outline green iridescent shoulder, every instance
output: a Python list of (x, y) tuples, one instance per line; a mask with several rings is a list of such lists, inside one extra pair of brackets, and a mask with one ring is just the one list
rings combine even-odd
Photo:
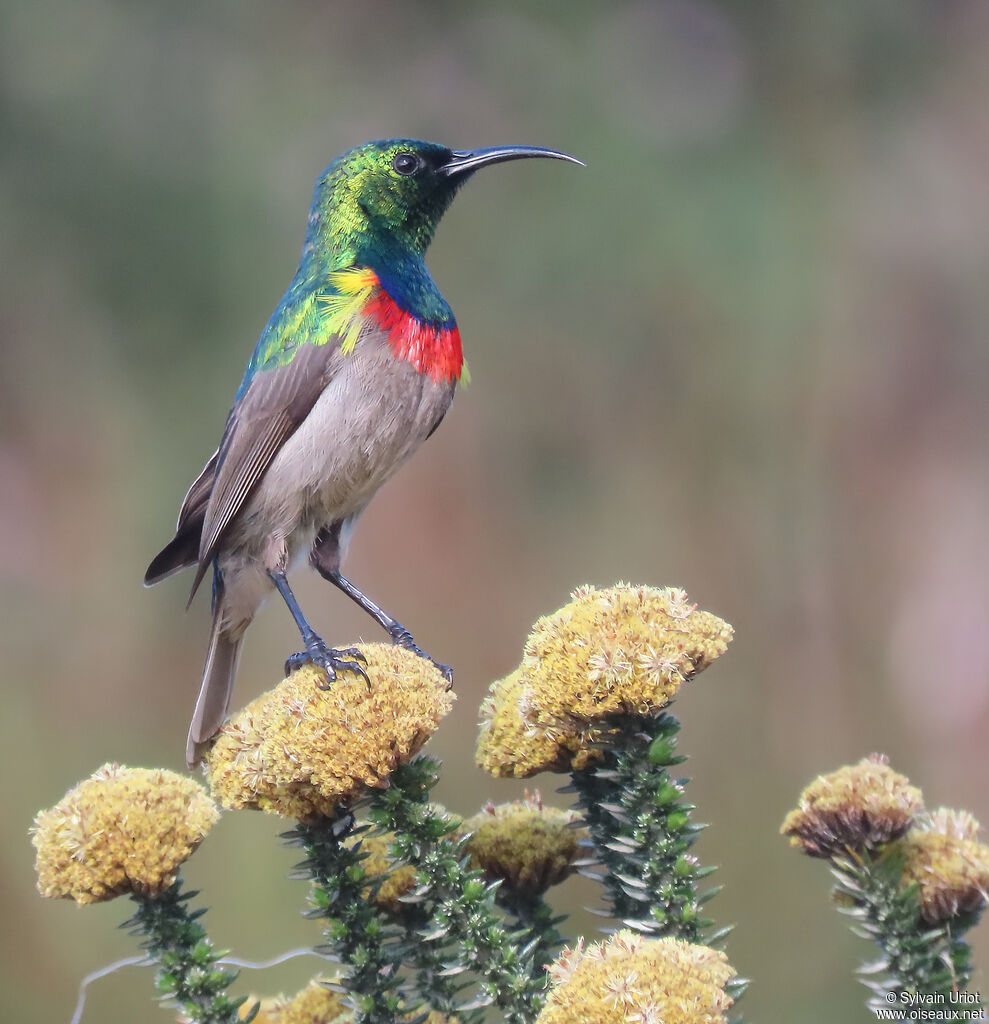
[(289, 364), (300, 347), (307, 344), (324, 345), (334, 340), (337, 336), (332, 324), (327, 321), (320, 298), (325, 292), (308, 288), (296, 291), (290, 288), (274, 312), (263, 330), (247, 367), (241, 391), (255, 374)]

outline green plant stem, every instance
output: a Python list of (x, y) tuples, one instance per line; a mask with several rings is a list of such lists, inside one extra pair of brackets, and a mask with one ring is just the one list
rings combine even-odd
[(702, 913), (702, 905), (719, 890), (701, 890), (701, 881), (715, 869), (701, 867), (690, 851), (698, 833), (706, 826), (692, 823), (693, 806), (682, 799), (686, 779), (674, 779), (668, 770), (686, 760), (675, 752), (679, 722), (667, 713), (652, 716), (624, 716), (614, 719), (602, 762), (585, 770), (571, 773), (580, 811), (587, 822), (603, 873), (601, 878), (613, 916), (651, 934), (713, 944), (725, 933), (709, 934), (713, 921)]
[(530, 968), (533, 978), (541, 984), (545, 976), (544, 969), (554, 958), (564, 943), (564, 939), (555, 926), (565, 918), (554, 915), (552, 909), (541, 895), (523, 894), (504, 882), (496, 893), (496, 902), (510, 917), (523, 947), (530, 951)]
[(124, 925), (143, 937), (142, 947), (157, 965), (156, 985), (162, 996), (177, 1003), (186, 1017), (195, 1024), (233, 1024), (241, 1021), (237, 1011), (246, 997), (233, 1001), (224, 992), (237, 976), (237, 972), (219, 968), (216, 963), (225, 953), (215, 949), (197, 919), (206, 911), (190, 911), (186, 905), (197, 893), (183, 893), (179, 878), (170, 888), (156, 896), (132, 895), (138, 910)]
[(395, 832), (394, 848), (397, 855), (417, 868), (417, 893), (432, 901), (433, 910), (430, 930), (419, 937), (423, 943), (439, 942), (457, 958), (448, 967), (452, 970), (468, 968), (480, 977), (480, 997), (474, 1004), (494, 1003), (501, 1009), (508, 1024), (530, 1024), (539, 1010), (541, 982), (535, 983), (530, 959), (512, 940), (495, 909), (495, 886), (486, 884), (478, 871), (469, 870), (461, 856), (461, 845), (445, 838), (456, 826), (456, 822), (428, 806), (428, 793), (439, 777), (437, 761), (421, 755), (392, 772), (390, 788), (370, 794), (371, 818), (378, 826)]
[(366, 889), (375, 882), (362, 865), (366, 856), (357, 845), (344, 842), (353, 835), (353, 816), (343, 810), (336, 818), (298, 826), (285, 837), (304, 846), (308, 858), (298, 867), (299, 874), (312, 880), (313, 916), (325, 917), (324, 933), (326, 945), (316, 950), (342, 962), (345, 968), (342, 984), (347, 988), (358, 1024), (392, 1024), (400, 1013), (409, 1011), (401, 989), (398, 973), (401, 963), (399, 937), (374, 902), (366, 897)]
[[(867, 1004), (873, 1009), (895, 1005), (903, 1008), (902, 996), (939, 999), (938, 1010), (951, 1013), (950, 994), (965, 990), (971, 976), (970, 948), (960, 935), (971, 922), (959, 922), (953, 933), (949, 926), (932, 927), (923, 920), (917, 899), (916, 885), (901, 889), (902, 856), (893, 845), (878, 853), (849, 853), (833, 860), (831, 865), (840, 909), (857, 920), (856, 933), (875, 942), (883, 953), (881, 959), (862, 968), (862, 982), (874, 993)], [(958, 1010), (969, 1015), (939, 1018), (945, 1020), (967, 1020), (979, 1003), (958, 1004)]]
[(402, 953), (403, 962), (414, 971), (412, 985), (416, 995), (426, 1007), (457, 1018), (462, 1024), (472, 1024), (481, 1020), (481, 1011), (465, 1011), (462, 1005), (461, 992), (474, 982), (464, 980), (464, 972), (450, 973), (449, 967), (457, 958), (451, 942), (440, 939), (429, 942), (422, 941), (422, 934), (430, 930), (435, 909), (434, 901), (417, 895), (412, 902), (405, 902), (399, 910), (386, 909), (385, 913), (393, 923), (402, 930), (404, 938)]

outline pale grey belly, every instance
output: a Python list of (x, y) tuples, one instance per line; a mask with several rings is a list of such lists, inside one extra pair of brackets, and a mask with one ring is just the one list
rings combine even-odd
[(455, 388), (451, 382), (437, 382), (379, 350), (358, 348), (320, 396), (310, 413), (277, 454), (238, 519), (250, 534), (267, 533), (267, 545), (284, 540), (290, 561), (307, 551), (320, 527), (357, 516), (386, 481), (415, 452), (448, 408)]

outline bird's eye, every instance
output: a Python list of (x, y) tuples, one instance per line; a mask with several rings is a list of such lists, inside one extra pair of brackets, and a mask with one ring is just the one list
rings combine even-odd
[(400, 152), (393, 158), (392, 165), (395, 171), (404, 176), (410, 176), (420, 169), (421, 165), (421, 161), (419, 157), (413, 153), (409, 152)]

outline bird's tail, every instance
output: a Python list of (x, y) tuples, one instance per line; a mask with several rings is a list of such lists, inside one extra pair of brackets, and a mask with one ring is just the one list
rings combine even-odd
[(235, 677), (239, 663), (243, 632), (240, 628), (235, 637), (224, 631), (222, 601), (215, 601), (209, 646), (201, 685), (188, 735), (186, 757), (190, 769), (196, 766), (209, 742), (219, 730), (228, 711)]

